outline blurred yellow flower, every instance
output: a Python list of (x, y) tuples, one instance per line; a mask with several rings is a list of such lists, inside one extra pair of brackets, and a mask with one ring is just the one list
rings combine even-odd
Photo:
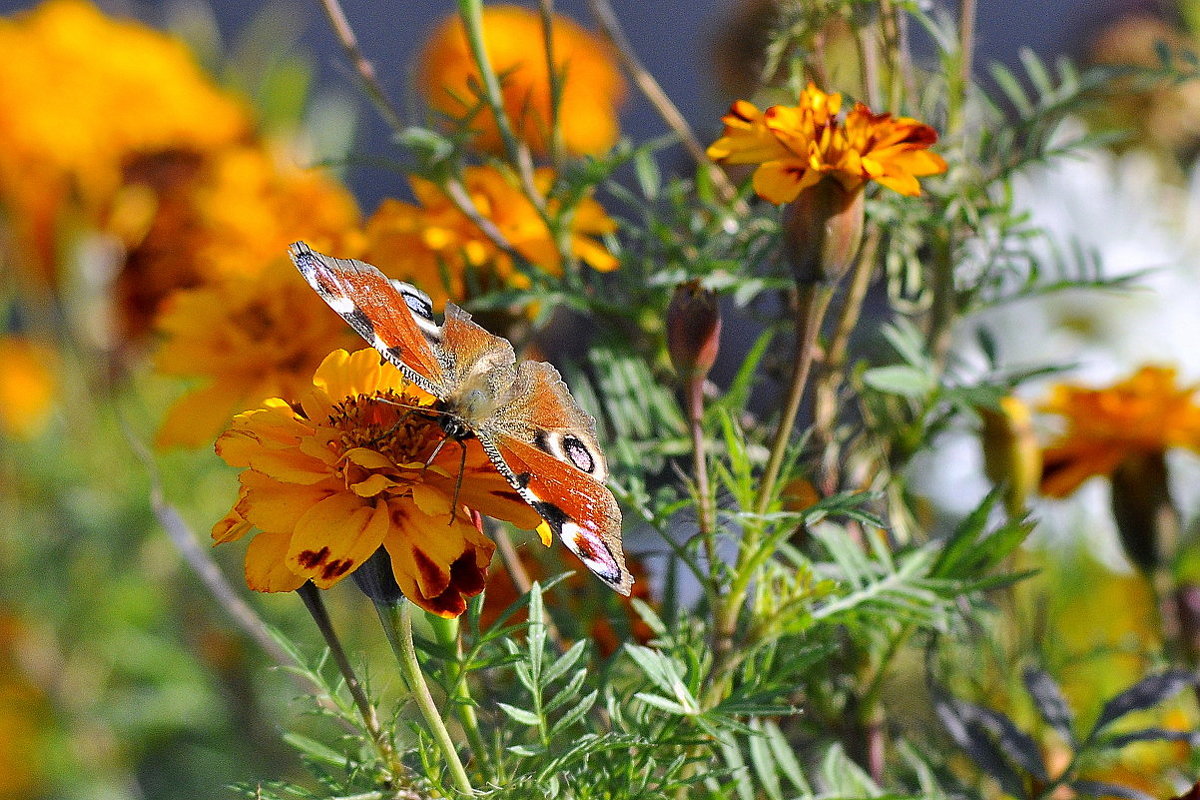
[(753, 176), (754, 190), (765, 200), (779, 204), (792, 202), (805, 189), (818, 183), (824, 175), (835, 179), (849, 192), (872, 180), (905, 195), (917, 196), (921, 190), (918, 177), (944, 172), (948, 166), (941, 157), (927, 150), (938, 140), (935, 129), (912, 118), (893, 118), (890, 113), (874, 114), (860, 102), (843, 118), (839, 116), (842, 99), (839, 93), (827, 94), (810, 83), (800, 96), (798, 106), (773, 105), (764, 112), (745, 100), (737, 100), (723, 119), (725, 134), (708, 148), (708, 157), (726, 164), (758, 164)]
[(135, 22), (109, 18), (84, 0), (49, 0), (31, 11), (0, 19), (0, 173), (0, 204), (11, 230), (17, 264), (39, 279), (54, 282), (56, 236), (62, 225), (78, 219), (90, 223), (101, 213), (121, 184), (123, 167), (134, 156), (167, 151), (204, 151), (246, 138), (251, 126), (242, 102), (213, 85), (180, 41)]
[(1064, 497), (1075, 491), (1087, 478), (1110, 474), (1129, 457), (1160, 454), (1176, 446), (1200, 452), (1200, 408), (1195, 401), (1196, 386), (1178, 387), (1174, 368), (1146, 365), (1130, 377), (1107, 388), (1092, 389), (1066, 384), (1056, 386), (1040, 410), (1066, 418), (1066, 431), (1043, 452), (1042, 494), (1054, 497)]
[(217, 442), (217, 453), (230, 465), (243, 468), (239, 498), (229, 515), (212, 529), (217, 544), (239, 538), (253, 528), (260, 530), (247, 548), (246, 576), (249, 587), (259, 591), (291, 591), (308, 580), (325, 589), (352, 572), (383, 546), (390, 557), (394, 578), (405, 596), (431, 613), (452, 618), (466, 610), (466, 599), (483, 590), (494, 544), (472, 524), (468, 508), (533, 529), (542, 521), (494, 468), (475, 438), (441, 447), (446, 438), (430, 405), (434, 399), (407, 383), (397, 369), (381, 361), (374, 349), (332, 352), (320, 365), (298, 403), (271, 397), (258, 409), (239, 414)]
[(59, 386), (57, 377), (58, 361), (57, 351), (48, 346), (20, 336), (1, 336), (0, 341), (0, 431), (13, 438), (30, 439), (42, 432), (49, 421)]
[(355, 201), (347, 189), (322, 170), (301, 168), (295, 156), (282, 148), (248, 145), (224, 148), (199, 158), (185, 154), (162, 154), (141, 159), (127, 170), (126, 183), (118, 193), (108, 228), (122, 236), (128, 250), (123, 269), (117, 280), (117, 305), (126, 335), (137, 335), (146, 331), (164, 299), (174, 290), (194, 287), (231, 276), (253, 274), (279, 258), (289, 243), (300, 238), (333, 252), (358, 252), (361, 248), (360, 218)]
[(282, 255), (257, 272), (227, 277), (194, 289), (179, 291), (169, 297), (159, 318), (159, 327), (165, 337), (155, 357), (155, 368), (162, 374), (203, 379), (200, 386), (181, 397), (168, 411), (157, 437), (158, 446), (198, 446), (211, 442), (235, 413), (258, 405), (268, 397), (281, 397), (295, 402), (310, 388), (313, 371), (333, 348), (358, 342), (355, 334), (323, 302), (298, 275), (288, 259)]
[[(428, 293), (438, 308), (448, 300), (460, 302), (481, 291), (509, 286), (523, 289), (529, 285), (528, 277), (517, 270), (511, 257), (499, 249), (434, 184), (419, 178), (410, 178), (417, 205), (391, 199), (385, 200), (366, 224), (366, 258), (390, 276), (415, 283)], [(561, 275), (563, 267), (551, 235), (532, 203), (498, 171), (489, 167), (468, 167), (464, 172), (464, 184), (477, 207), (530, 263), (552, 275)], [(598, 272), (615, 269), (618, 261), (593, 237), (616, 230), (616, 224), (593, 198), (583, 199), (571, 220), (571, 252)], [(544, 167), (534, 173), (537, 188), (544, 193), (553, 184), (554, 172)]]
[[(555, 16), (552, 29), (552, 43), (556, 68), (563, 76), (559, 120), (564, 148), (575, 154), (593, 154), (608, 150), (619, 138), (618, 109), (626, 90), (607, 43), (566, 18)], [(536, 152), (546, 152), (551, 119), (550, 81), (541, 17), (534, 11), (515, 5), (498, 5), (483, 8), (484, 44), (493, 69), (501, 79), (505, 111), (513, 124), (514, 132)], [(489, 111), (481, 111), (477, 88), (481, 82), (459, 16), (447, 18), (431, 35), (418, 58), (417, 83), (430, 105), (476, 132), (475, 146), (494, 153), (503, 146), (494, 117)]]

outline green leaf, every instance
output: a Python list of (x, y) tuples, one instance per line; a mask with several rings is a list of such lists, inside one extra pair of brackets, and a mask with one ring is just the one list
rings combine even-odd
[(529, 726), (538, 726), (540, 722), (538, 715), (533, 712), (518, 708), (503, 702), (497, 702), (497, 706), (507, 715), (515, 721), (521, 724)]
[(937, 382), (929, 373), (913, 367), (904, 365), (893, 365), (868, 369), (862, 374), (862, 379), (865, 384), (878, 392), (916, 399), (927, 397), (937, 389)]

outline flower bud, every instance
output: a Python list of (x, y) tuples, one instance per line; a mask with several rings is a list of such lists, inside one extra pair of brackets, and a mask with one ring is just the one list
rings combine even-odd
[(1006, 486), (1005, 504), (1010, 516), (1019, 516), (1024, 513), (1029, 494), (1037, 487), (1042, 471), (1042, 454), (1032, 423), (1030, 408), (1019, 398), (1010, 395), (999, 399), (999, 408), (979, 408), (983, 423), (980, 434), (985, 474), (993, 484)]
[(396, 606), (406, 599), (395, 579), (389, 554), (383, 547), (379, 547), (372, 556), (351, 573), (351, 578), (359, 589), (377, 605)]
[(1111, 475), (1112, 493), (1111, 503), (1114, 518), (1125, 553), (1132, 563), (1145, 572), (1151, 573), (1171, 556), (1176, 541), (1179, 524), (1178, 515), (1169, 493), (1167, 468), (1163, 451), (1130, 453), (1116, 468)]
[(792, 268), (797, 283), (802, 285), (825, 282), (836, 282), (849, 270), (861, 242), (864, 217), (864, 184), (860, 183), (852, 189), (846, 189), (837, 179), (825, 177), (802, 191), (784, 210), (783, 231), (785, 254)]
[(667, 342), (669, 354), (675, 369), (686, 382), (705, 378), (717, 359), (722, 322), (716, 293), (701, 286), (697, 279), (677, 286), (667, 311)]

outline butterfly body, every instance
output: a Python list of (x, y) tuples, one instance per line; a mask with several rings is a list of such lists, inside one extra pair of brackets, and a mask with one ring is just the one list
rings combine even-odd
[(454, 441), (476, 438), (497, 470), (587, 567), (618, 592), (628, 595), (632, 584), (621, 547), (619, 506), (604, 484), (608, 470), (596, 437), (595, 422), (573, 400), (555, 367), (544, 362), (518, 361), (510, 343), (475, 324), (468, 313), (448, 303), (443, 324), (437, 324), (429, 297), (409, 284), (390, 280), (365, 262), (328, 257), (297, 241), (289, 251), (300, 273), (326, 302), (412, 382), (435, 397), (441, 429)]

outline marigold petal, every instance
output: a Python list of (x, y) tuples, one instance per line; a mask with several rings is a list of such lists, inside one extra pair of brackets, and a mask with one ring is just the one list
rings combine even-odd
[(342, 491), (339, 483), (335, 478), (313, 485), (282, 482), (253, 470), (246, 470), (239, 476), (242, 490), (236, 509), (242, 516), (261, 530), (276, 532), (290, 532), (294, 530), (301, 517), (312, 507), (329, 497)]
[(919, 181), (912, 174), (906, 173), (900, 173), (898, 174), (873, 176), (876, 182), (901, 194), (907, 196), (919, 196), (921, 193), (921, 187)]
[(288, 533), (261, 532), (252, 539), (247, 548), (245, 559), (245, 576), (248, 587), (254, 591), (265, 592), (285, 592), (297, 589), (306, 582), (306, 578), (295, 573), (288, 567), (286, 557), (291, 537)]
[(1043, 466), (1039, 491), (1047, 497), (1064, 498), (1076, 491), (1085, 481), (1093, 477), (1111, 474), (1125, 457), (1119, 449), (1090, 446), (1073, 444), (1047, 449), (1043, 454)]
[(451, 497), (438, 489), (426, 483), (418, 483), (413, 485), (411, 493), (414, 504), (425, 514), (431, 517), (448, 518), (452, 507)]
[(760, 165), (753, 175), (753, 187), (759, 196), (772, 203), (781, 204), (793, 201), (803, 189), (819, 180), (821, 174), (811, 172), (802, 161), (792, 159), (785, 161), (772, 161)]
[(391, 558), (396, 581), (407, 597), (426, 610), (443, 617), (456, 617), (466, 609), (465, 599), (482, 591), (486, 581), (486, 569), (494, 550), (495, 545), (460, 515), (448, 526), (446, 518), (429, 518), (411, 503), (393, 509), (393, 524), (388, 533), (384, 544)]
[[(238, 540), (252, 529), (253, 525), (246, 520), (238, 510), (237, 503), (232, 509), (219, 521), (212, 528), (211, 535), (215, 545)], [(244, 490), (239, 494), (239, 498), (244, 496)]]
[(382, 501), (373, 507), (351, 493), (344, 492), (330, 496), (308, 509), (296, 524), (287, 553), (288, 569), (313, 581), (320, 588), (328, 588), (369, 558), (382, 543), (389, 526), (388, 504)]
[(364, 480), (351, 484), (350, 488), (357, 495), (365, 498), (370, 497), (374, 497), (396, 486), (397, 483), (384, 475), (377, 473), (373, 473)]

